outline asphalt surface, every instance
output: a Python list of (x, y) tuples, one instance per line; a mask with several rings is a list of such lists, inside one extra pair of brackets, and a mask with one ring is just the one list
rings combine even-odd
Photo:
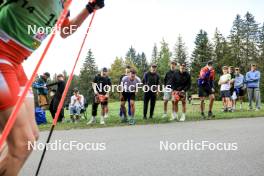
[[(73, 151), (48, 151), (40, 172), (39, 176), (169, 176), (173, 175), (182, 176), (264, 176), (264, 118), (252, 118), (248, 119), (219, 120), (211, 121), (205, 121), (142, 126), (122, 127), (94, 129), (62, 131), (55, 131), (52, 142), (56, 141), (63, 144), (73, 140), (83, 144), (102, 143), (99, 147), (94, 146), (93, 151), (84, 150), (80, 151), (73, 147)], [(221, 143), (232, 143), (237, 146), (237, 150), (221, 151), (212, 150), (207, 149), (200, 151), (191, 150), (187, 151), (181, 148), (174, 150), (175, 145), (181, 143), (185, 143), (189, 140), (198, 143), (205, 141), (216, 144)], [(34, 151), (20, 174), (23, 176), (33, 176), (40, 158), (41, 151)], [(159, 150), (161, 141), (165, 143), (167, 141), (172, 147), (170, 151)], [(39, 142), (43, 142), (46, 140), (48, 133), (43, 131)], [(105, 148), (104, 152), (96, 150)]]

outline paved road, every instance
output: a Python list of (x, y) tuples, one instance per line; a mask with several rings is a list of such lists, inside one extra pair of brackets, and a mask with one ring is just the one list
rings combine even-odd
[[(53, 140), (60, 140), (65, 143), (71, 140), (83, 143), (105, 143), (106, 151), (48, 151), (44, 162), (42, 168), (40, 175), (45, 176), (149, 176), (171, 176), (173, 175), (182, 176), (264, 176), (264, 118), (254, 118), (252, 119), (241, 119), (176, 123), (157, 125), (109, 128), (81, 130), (57, 131), (54, 133)], [(191, 139), (196, 143), (203, 141), (208, 141), (214, 143), (237, 143), (238, 151), (212, 151), (208, 150), (200, 151), (186, 151), (180, 150), (172, 151), (160, 151), (160, 141), (167, 141), (173, 146), (177, 143), (183, 143)], [(40, 152), (34, 152), (21, 173), (22, 176), (27, 176), (34, 175), (40, 156)], [(41, 143), (47, 136), (47, 132), (41, 133)]]

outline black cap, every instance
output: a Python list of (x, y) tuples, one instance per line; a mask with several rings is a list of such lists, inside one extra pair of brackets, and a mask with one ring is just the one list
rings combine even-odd
[(107, 72), (108, 70), (105, 66), (102, 70), (103, 72)]
[(186, 66), (186, 64), (187, 63), (183, 62), (178, 63), (181, 65), (179, 66)]
[(207, 66), (208, 65), (212, 66), (214, 62), (212, 61), (214, 60), (210, 60), (207, 62)]
[(45, 72), (43, 75), (49, 78), (50, 78), (50, 73), (49, 72)]

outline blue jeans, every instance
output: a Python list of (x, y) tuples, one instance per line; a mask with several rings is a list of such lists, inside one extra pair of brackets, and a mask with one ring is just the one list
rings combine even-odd
[(80, 115), (81, 109), (82, 109), (81, 106), (71, 106), (70, 109), (70, 115)]

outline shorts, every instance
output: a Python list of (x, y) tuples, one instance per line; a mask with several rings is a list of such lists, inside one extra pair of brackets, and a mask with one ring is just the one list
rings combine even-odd
[(96, 104), (100, 104), (104, 106), (107, 106), (108, 104), (108, 99), (107, 99), (104, 101), (100, 102), (100, 100), (98, 96), (94, 96), (94, 102), (92, 103)]
[(208, 97), (210, 95), (214, 94), (214, 93), (211, 87), (207, 86), (199, 86), (198, 91), (199, 98), (200, 97)]
[[(4, 57), (0, 56), (0, 111), (2, 111), (10, 108), (14, 106), (18, 100), (19, 94), (22, 90), (23, 88), (26, 84), (28, 80), (23, 68), (21, 64), (18, 65), (10, 61)], [(32, 90), (31, 93), (27, 95), (33, 98)]]
[(172, 90), (165, 90), (164, 93), (163, 100), (166, 101), (170, 101), (170, 100), (174, 101), (174, 99), (172, 95)]
[(133, 100), (133, 102), (136, 98), (135, 92), (122, 92), (120, 100), (121, 101)]
[(231, 94), (230, 90), (225, 90), (220, 92), (222, 98), (230, 98), (231, 96)]
[(235, 88), (236, 95), (240, 97), (243, 97), (245, 94), (245, 90), (242, 88)]
[(177, 102), (181, 101), (185, 103), (186, 101), (186, 92), (174, 91), (172, 93), (172, 101), (176, 101)]
[(70, 115), (80, 115), (81, 111), (82, 107), (81, 109), (81, 106), (71, 106), (70, 109)]

